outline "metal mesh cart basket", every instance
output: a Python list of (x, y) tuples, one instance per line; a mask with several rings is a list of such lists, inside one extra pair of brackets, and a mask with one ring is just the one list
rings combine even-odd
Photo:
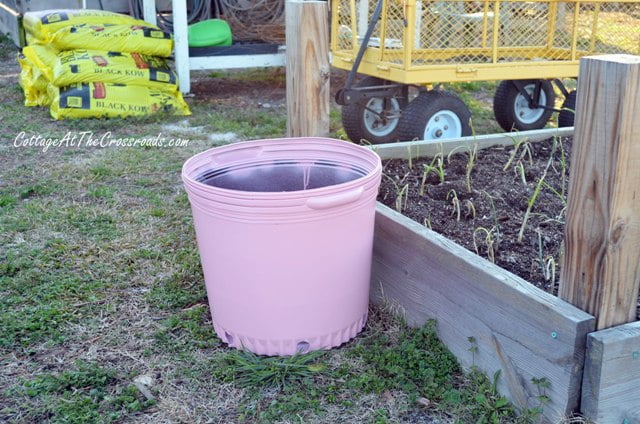
[[(411, 0), (332, 0), (332, 62), (334, 67), (352, 71), (345, 87), (336, 98), (343, 107), (343, 122), (348, 135), (353, 139), (362, 138), (374, 143), (416, 138), (425, 139), (469, 135), (468, 109), (459, 98), (445, 91), (424, 88), (435, 84), (462, 81), (502, 80), (496, 91), (494, 110), (498, 122), (505, 130), (542, 128), (556, 109), (554, 84), (565, 97), (563, 108), (559, 115), (560, 125), (572, 125), (576, 93), (567, 91), (560, 79), (577, 77), (579, 57), (597, 54), (640, 54), (640, 1), (613, 2), (609, 1), (475, 1), (443, 0), (433, 1)], [(422, 86), (418, 96), (410, 102), (407, 85)], [(354, 84), (355, 71), (368, 76)]]

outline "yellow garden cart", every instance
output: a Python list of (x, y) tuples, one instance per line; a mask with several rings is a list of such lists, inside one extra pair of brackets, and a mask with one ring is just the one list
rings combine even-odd
[[(471, 135), (469, 108), (456, 95), (438, 88), (438, 84), (451, 82), (501, 80), (495, 93), (493, 109), (497, 121), (506, 131), (543, 128), (554, 111), (559, 112), (559, 126), (572, 126), (576, 92), (567, 90), (561, 79), (578, 77), (579, 57), (595, 54), (640, 54), (640, 0), (618, 1), (547, 1), (397, 0), (332, 0), (332, 63), (334, 67), (350, 71), (345, 86), (335, 97), (342, 106), (342, 120), (347, 135), (353, 140), (365, 140), (374, 143), (416, 139), (437, 139)], [(556, 109), (554, 84), (565, 97), (562, 110)], [(419, 87), (419, 94), (412, 100), (408, 92), (411, 86)], [(356, 82), (357, 72), (366, 76)]]

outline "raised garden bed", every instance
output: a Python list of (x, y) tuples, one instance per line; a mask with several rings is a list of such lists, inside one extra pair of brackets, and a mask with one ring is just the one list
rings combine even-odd
[[(531, 143), (532, 160), (538, 157), (544, 166), (534, 164), (525, 167), (526, 189), (519, 174), (508, 169), (504, 178), (513, 190), (497, 195), (493, 191), (498, 181), (471, 173), (471, 193), (467, 191), (466, 173), (457, 165), (462, 178), (454, 181), (452, 172), (445, 176), (445, 183), (440, 183), (435, 173), (428, 176), (425, 191), (438, 197), (432, 207), (441, 210), (425, 217), (426, 204), (410, 206), (404, 195), (421, 189), (422, 177), (406, 176), (409, 166), (396, 161), (387, 162), (387, 183), (381, 192), (381, 199), (392, 207), (378, 203), (372, 281), (372, 301), (385, 303), (402, 311), (410, 324), (419, 325), (430, 319), (436, 319), (439, 336), (465, 367), (475, 365), (490, 375), (500, 370), (500, 390), (519, 407), (543, 406), (544, 421), (555, 422), (582, 407), (589, 415), (609, 422), (608, 412), (619, 405), (614, 398), (617, 390), (626, 391), (626, 400), (638, 395), (619, 372), (620, 360), (615, 354), (621, 345), (628, 349), (640, 340), (640, 332), (635, 323), (594, 333), (595, 321), (593, 317), (553, 295), (558, 272), (553, 280), (545, 278), (544, 259), (548, 256), (559, 262), (558, 253), (562, 239), (561, 218), (563, 206), (554, 205), (562, 172), (557, 161), (548, 162), (553, 146), (550, 136), (570, 137), (571, 129), (528, 132), (518, 135)], [(496, 174), (502, 174), (505, 163), (491, 159), (493, 154), (502, 154), (508, 160), (510, 151), (504, 147), (514, 145), (513, 135), (494, 135), (449, 141), (441, 144), (418, 142), (373, 147), (384, 160), (411, 158), (411, 166), (417, 168), (432, 164), (432, 157), (441, 154), (447, 170), (447, 157), (452, 151), (467, 155), (478, 145), (478, 151), (494, 146), (504, 146), (486, 155), (492, 160), (475, 159), (476, 171), (493, 167)], [(525, 212), (537, 181), (546, 167), (549, 180), (543, 194), (539, 194), (524, 231), (521, 245), (514, 241), (524, 252), (519, 268), (507, 249), (506, 230), (517, 238)], [(489, 254), (485, 229), (490, 232), (494, 226), (499, 226), (501, 239), (492, 256), (497, 265), (487, 259)], [(429, 224), (443, 232), (461, 233), (463, 227), (467, 232), (456, 243), (428, 228)], [(632, 411), (619, 407), (617, 416), (635, 423)], [(515, 205), (515, 211), (498, 212), (497, 202)], [(461, 216), (459, 221), (450, 190), (456, 190)], [(585, 351), (588, 356), (586, 370), (591, 375), (582, 386)], [(475, 219), (465, 206), (465, 199), (474, 203)], [(396, 209), (424, 220), (417, 222), (400, 213)], [(390, 166), (400, 170), (397, 178), (390, 172)], [(473, 232), (480, 255), (474, 253)], [(563, 148), (570, 148), (570, 139), (566, 139)], [(539, 251), (540, 240), (543, 248), (541, 264)], [(524, 202), (517, 201), (517, 192), (524, 198)], [(544, 228), (540, 238), (535, 229)], [(550, 235), (553, 228), (560, 233), (556, 236)], [(410, 181), (413, 188), (402, 189)]]
[[(558, 271), (563, 236), (568, 176), (568, 160), (561, 161), (570, 151), (571, 137), (564, 137), (532, 143), (525, 139), (520, 146), (498, 146), (478, 151), (464, 147), (446, 156), (439, 153), (433, 158), (391, 159), (383, 162), (384, 175), (378, 200), (382, 203), (528, 281), (541, 289), (557, 294)], [(542, 174), (541, 190), (535, 193)], [(532, 207), (523, 225), (530, 202)]]
[(513, 137), (509, 146), (496, 146), (480, 150), (462, 144), (447, 154), (438, 152), (432, 157), (412, 157), (407, 149), (407, 154), (411, 159), (388, 159), (383, 162), (384, 175), (378, 199), (381, 203), (426, 226), (544, 290), (557, 295), (560, 266), (563, 252), (564, 230), (572, 137), (556, 137), (531, 141), (525, 137)]

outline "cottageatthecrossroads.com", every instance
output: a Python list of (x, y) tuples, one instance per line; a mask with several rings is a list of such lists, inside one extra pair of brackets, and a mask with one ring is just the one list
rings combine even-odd
[(185, 147), (189, 144), (189, 139), (166, 137), (161, 132), (154, 136), (144, 137), (114, 137), (111, 131), (107, 131), (101, 134), (96, 134), (92, 131), (83, 131), (77, 132), (69, 131), (62, 137), (45, 137), (40, 134), (30, 134), (22, 131), (16, 135), (13, 143), (14, 147), (36, 147), (41, 148), (44, 154), (51, 148), (69, 147), (76, 148), (84, 147), (95, 148), (118, 147), (156, 147), (160, 148), (179, 147)]

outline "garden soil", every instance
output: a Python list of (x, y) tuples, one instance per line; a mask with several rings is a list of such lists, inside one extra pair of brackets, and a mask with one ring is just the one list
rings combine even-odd
[[(383, 162), (383, 180), (378, 200), (392, 208), (486, 258), (544, 290), (557, 295), (562, 257), (570, 156), (573, 141), (570, 137), (555, 141), (551, 139), (542, 142), (522, 144), (517, 147), (497, 147), (478, 151), (475, 160), (473, 152), (466, 148), (436, 159), (388, 160)], [(523, 221), (531, 204), (530, 212), (523, 230)], [(533, 203), (536, 186), (540, 189)], [(443, 179), (437, 174), (444, 172)]]

